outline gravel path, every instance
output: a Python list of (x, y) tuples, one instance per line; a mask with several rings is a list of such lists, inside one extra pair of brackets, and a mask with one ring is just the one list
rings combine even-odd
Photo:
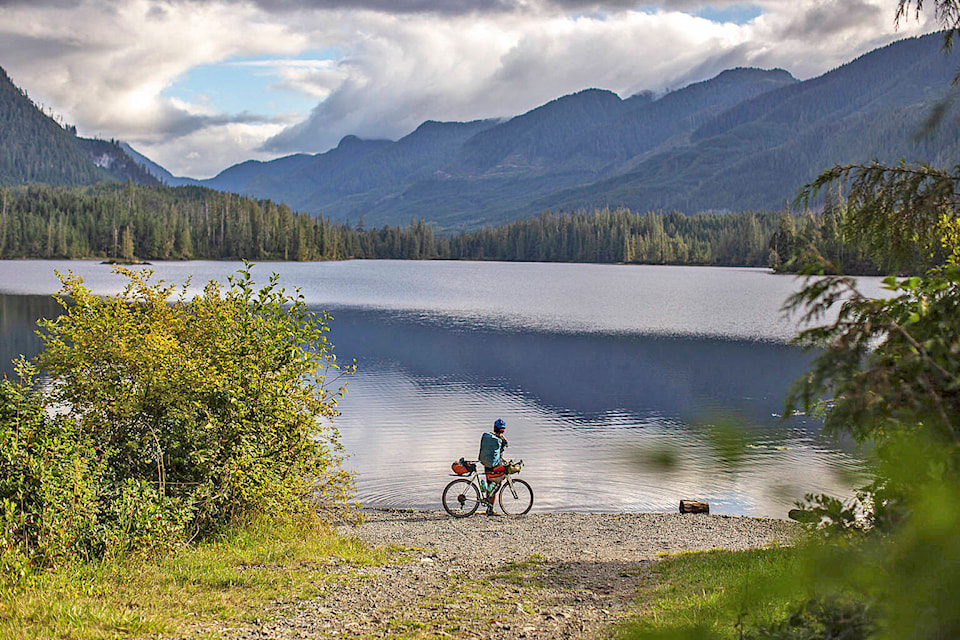
[(233, 636), (243, 640), (314, 638), (577, 638), (602, 636), (604, 629), (628, 615), (640, 584), (653, 579), (647, 568), (663, 553), (721, 548), (742, 549), (788, 542), (797, 529), (787, 521), (721, 516), (666, 514), (593, 514), (555, 513), (533, 514), (517, 518), (475, 516), (457, 521), (443, 513), (383, 510), (369, 510), (361, 527), (340, 530), (369, 544), (399, 549), (384, 567), (368, 568), (334, 565), (328, 569), (332, 574), (320, 598), (294, 605), (276, 620)]

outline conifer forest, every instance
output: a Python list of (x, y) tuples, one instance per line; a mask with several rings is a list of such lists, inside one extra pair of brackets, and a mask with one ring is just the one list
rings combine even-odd
[(71, 187), (40, 185), (0, 188), (0, 258), (91, 258), (123, 260), (249, 259), (253, 260), (446, 259), (773, 267), (787, 272), (799, 268), (807, 255), (820, 255), (843, 273), (878, 273), (881, 266), (862, 250), (856, 237), (845, 232), (843, 206), (830, 196), (818, 212), (754, 212), (686, 214), (602, 209), (570, 213), (550, 212), (496, 226), (452, 232), (413, 217), (408, 224), (366, 229), (362, 221), (348, 222), (295, 212), (285, 204), (197, 187), (105, 183)]

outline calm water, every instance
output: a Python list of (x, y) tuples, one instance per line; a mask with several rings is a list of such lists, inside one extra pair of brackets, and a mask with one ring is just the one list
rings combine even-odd
[[(777, 422), (786, 388), (807, 367), (808, 357), (786, 343), (797, 328), (779, 312), (783, 301), (798, 285), (794, 278), (769, 275), (765, 270), (595, 265), (357, 261), (336, 263), (267, 263), (254, 268), (260, 281), (276, 270), (285, 286), (299, 287), (310, 304), (333, 312), (332, 336), (339, 357), (359, 362), (337, 423), (357, 478), (358, 497), (367, 505), (436, 508), (452, 459), (475, 457), (480, 435), (498, 416), (507, 420), (510, 457), (523, 458), (541, 510), (672, 511), (681, 498), (707, 499), (717, 513), (781, 516), (805, 492), (844, 492), (858, 462), (818, 436), (816, 424)], [(34, 354), (39, 346), (33, 330), (36, 317), (56, 315), (59, 308), (48, 295), (59, 288), (53, 269), (74, 269), (94, 291), (108, 293), (123, 287), (108, 267), (91, 262), (0, 262), (0, 367), (20, 353)], [(740, 463), (730, 467), (715, 460), (704, 425), (733, 413), (754, 438)], [(226, 261), (154, 264), (157, 276), (179, 284), (191, 276), (197, 289), (210, 278), (222, 281), (239, 266)], [(674, 451), (674, 464), (668, 469), (651, 464), (649, 452)], [(865, 278), (864, 287), (875, 292), (879, 282)]]

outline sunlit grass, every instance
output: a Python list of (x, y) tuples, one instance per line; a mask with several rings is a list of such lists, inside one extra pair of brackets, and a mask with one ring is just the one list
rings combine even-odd
[(131, 558), (122, 562), (73, 565), (29, 578), (23, 585), (0, 594), (0, 639), (127, 638), (167, 636), (216, 636), (225, 628), (251, 623), (268, 615), (272, 604), (317, 595), (328, 578), (326, 567), (336, 560), (366, 567), (384, 562), (389, 551), (371, 549), (352, 539), (339, 536), (321, 525), (261, 525), (242, 527), (211, 542), (183, 548), (161, 558)]
[(641, 587), (638, 617), (617, 629), (616, 637), (636, 639), (669, 638), (739, 638), (741, 625), (753, 626), (781, 619), (797, 601), (797, 591), (791, 587), (792, 577), (799, 572), (802, 560), (800, 551), (789, 547), (742, 551), (713, 550), (708, 552), (684, 553), (668, 557), (654, 566), (650, 583)]

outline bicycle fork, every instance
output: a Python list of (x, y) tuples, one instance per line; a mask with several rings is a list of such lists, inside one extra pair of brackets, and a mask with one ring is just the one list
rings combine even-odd
[(505, 481), (507, 486), (510, 490), (512, 497), (516, 500), (520, 498), (514, 488), (511, 476), (508, 474)]

